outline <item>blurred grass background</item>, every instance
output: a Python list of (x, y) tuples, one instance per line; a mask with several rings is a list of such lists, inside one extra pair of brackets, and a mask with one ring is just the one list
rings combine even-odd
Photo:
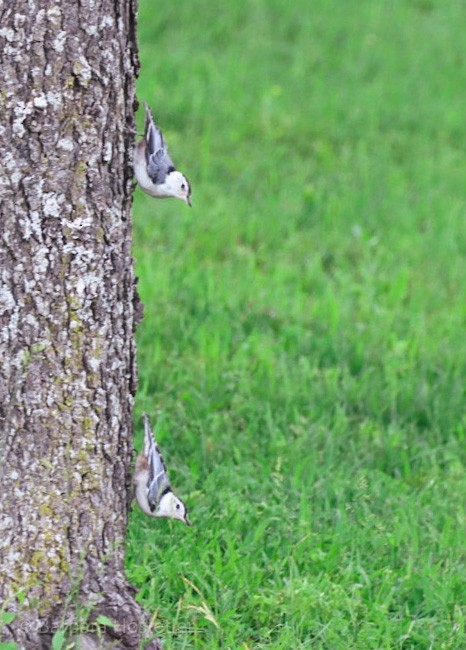
[(230, 0), (222, 4), (193, 0), (170, 3), (140, 0), (139, 32), (141, 64), (138, 97), (148, 101), (167, 138), (175, 164), (191, 178), (193, 210), (178, 201), (156, 201), (136, 190), (134, 210), (135, 259), (146, 316), (138, 329), (139, 389), (136, 404), (137, 446), (141, 446), (141, 412), (150, 414), (177, 492), (187, 501), (193, 526), (149, 518), (133, 509), (127, 545), (127, 571), (169, 649), (465, 649), (465, 462), (466, 278), (465, 175), (466, 3), (452, 0)]

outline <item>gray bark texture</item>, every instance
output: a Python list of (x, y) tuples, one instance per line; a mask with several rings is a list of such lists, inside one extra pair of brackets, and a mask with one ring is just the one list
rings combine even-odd
[[(138, 65), (135, 26), (137, 0), (0, 0), (0, 148), (0, 609), (17, 614), (15, 619), (0, 627), (0, 636), (27, 650), (50, 648), (53, 632), (64, 627), (83, 648), (139, 648), (147, 632), (147, 620), (124, 576), (124, 545), (131, 481), (133, 397), (136, 385), (134, 329), (140, 313), (131, 253), (132, 129), (134, 125), (134, 86)], [(115, 627), (96, 624), (99, 614), (113, 620)], [(154, 640), (146, 648), (160, 647)]]

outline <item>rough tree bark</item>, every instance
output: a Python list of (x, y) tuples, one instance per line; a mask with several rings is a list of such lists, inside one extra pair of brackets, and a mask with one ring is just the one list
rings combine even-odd
[(135, 30), (136, 0), (6, 0), (0, 7), (0, 49), (2, 80), (0, 91), (0, 196), (1, 200), (0, 263), (0, 602), (17, 617), (3, 629), (4, 640), (13, 640), (23, 649), (49, 648), (53, 632), (68, 625), (75, 635), (103, 613), (117, 625), (100, 631), (101, 640), (81, 632), (81, 647), (139, 648), (146, 620), (123, 570), (132, 448), (132, 407), (136, 381), (134, 331), (139, 311), (131, 253), (131, 129), (134, 125), (134, 82), (138, 66)]

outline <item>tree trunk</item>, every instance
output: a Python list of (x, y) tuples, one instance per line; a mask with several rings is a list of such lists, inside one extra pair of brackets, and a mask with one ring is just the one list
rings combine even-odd
[[(3, 626), (3, 640), (14, 640), (20, 649), (50, 648), (53, 632), (65, 628), (86, 647), (138, 648), (147, 622), (124, 575), (124, 540), (129, 502), (133, 399), (136, 383), (134, 330), (139, 311), (131, 253), (131, 157), (135, 76), (138, 68), (135, 29), (136, 0), (8, 0), (0, 9), (0, 48), (2, 80), (0, 95), (0, 185), (1, 189), (0, 300), (0, 606), (17, 617)], [(113, 620), (115, 627), (93, 624), (99, 614)]]

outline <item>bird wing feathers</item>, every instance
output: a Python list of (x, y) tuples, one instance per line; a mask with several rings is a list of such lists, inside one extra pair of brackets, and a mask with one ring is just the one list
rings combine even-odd
[(147, 492), (149, 504), (152, 510), (156, 508), (163, 494), (171, 488), (167, 470), (160, 450), (155, 442), (149, 420), (146, 414), (144, 414), (144, 427), (145, 431), (144, 446), (144, 453), (148, 461), (149, 467), (149, 478), (147, 484)]
[(153, 183), (158, 185), (163, 183), (168, 173), (175, 170), (174, 164), (169, 155), (163, 135), (161, 131), (154, 122), (152, 114), (150, 109), (146, 102), (144, 102), (146, 113), (145, 125), (146, 157), (147, 172)]

